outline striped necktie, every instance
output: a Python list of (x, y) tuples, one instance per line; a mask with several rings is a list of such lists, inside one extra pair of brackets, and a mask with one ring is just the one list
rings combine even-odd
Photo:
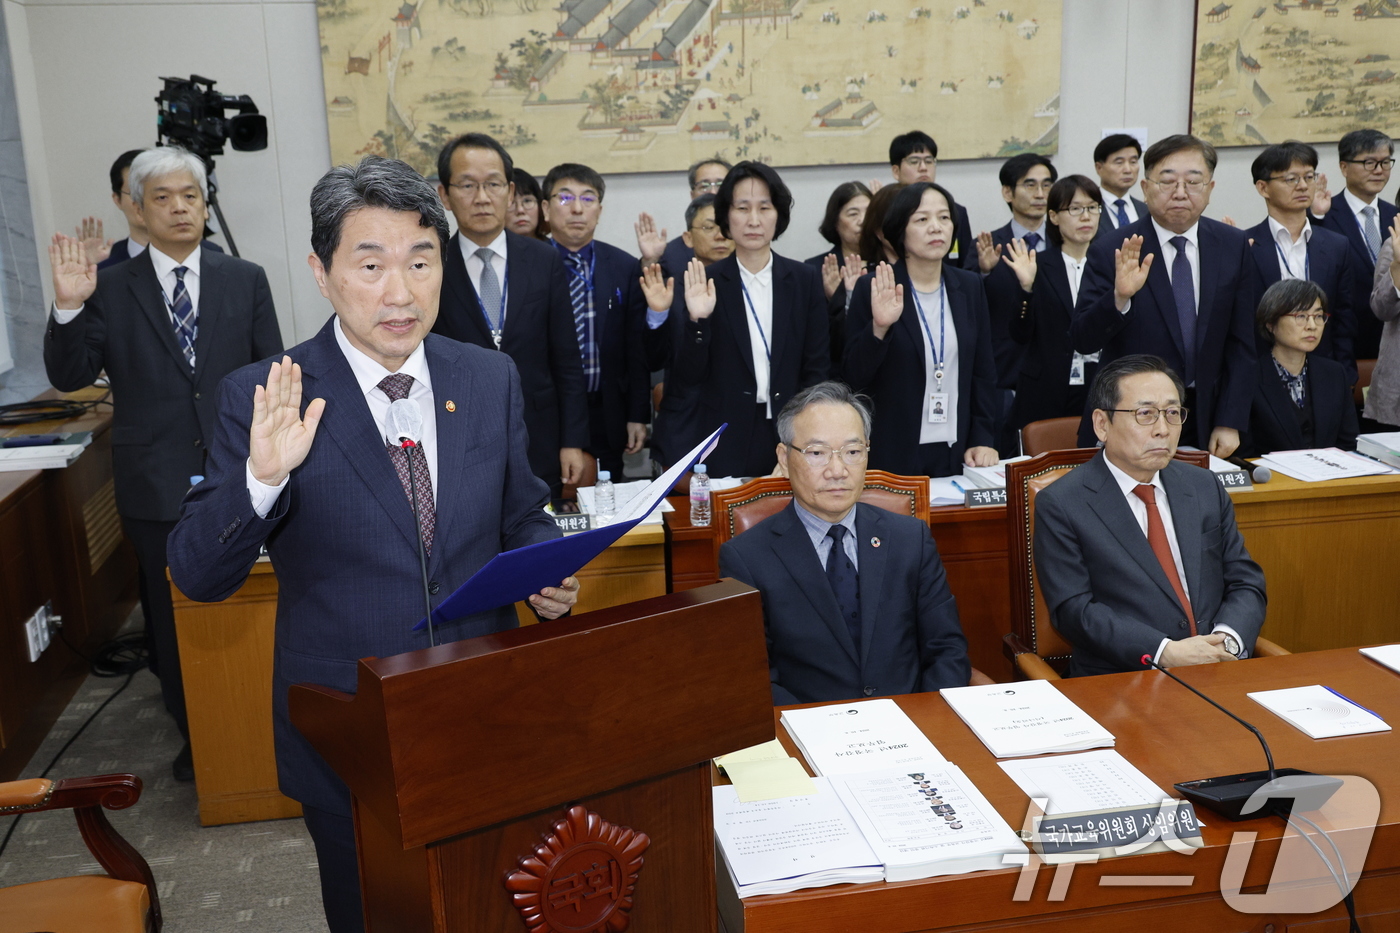
[(562, 257), (570, 273), (570, 298), (576, 325), (576, 336), (580, 347), (582, 367), (585, 375), (587, 391), (594, 392), (601, 388), (601, 375), (596, 342), (594, 337), (595, 313), (588, 265), (580, 253), (565, 251)]
[(189, 271), (187, 267), (181, 266), (174, 269), (176, 283), (170, 303), (170, 311), (177, 341), (192, 370), (195, 365), (195, 348), (198, 332), (198, 317), (184, 280), (185, 274)]
[(1373, 261), (1377, 258), (1382, 242), (1377, 222), (1377, 213), (1374, 205), (1368, 205), (1362, 208), (1361, 212), (1365, 217), (1363, 232), (1369, 253)]

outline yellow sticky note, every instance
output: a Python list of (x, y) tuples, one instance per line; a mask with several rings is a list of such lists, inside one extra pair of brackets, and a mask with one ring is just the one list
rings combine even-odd
[(790, 757), (779, 759), (764, 759), (729, 763), (726, 770), (737, 791), (740, 802), (746, 803), (756, 801), (815, 794), (816, 787), (798, 760)]
[(789, 757), (779, 740), (775, 739), (764, 743), (736, 751), (716, 758), (715, 763), (721, 770), (727, 772), (728, 765), (732, 762), (738, 762), (764, 760), (775, 760)]

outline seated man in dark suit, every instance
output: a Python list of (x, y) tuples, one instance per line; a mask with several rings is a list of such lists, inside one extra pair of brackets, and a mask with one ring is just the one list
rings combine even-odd
[(1041, 587), (1056, 629), (1074, 646), (1069, 672), (1073, 676), (1140, 670), (1146, 654), (1165, 667), (1230, 660), (1248, 656), (1264, 621), (1266, 604), (1264, 575), (1245, 549), (1227, 492), (1211, 472), (1173, 460), (1187, 412), (1182, 403), (1185, 387), (1162, 359), (1147, 355), (1127, 355), (1102, 365), (1089, 392), (1094, 428), (1104, 449), (1095, 457), (1047, 487), (1035, 500), (1034, 560)]
[[(1256, 290), (1260, 295), (1278, 281), (1306, 279), (1318, 284), (1326, 295), (1330, 321), (1320, 333), (1320, 342), (1312, 349), (1317, 355), (1339, 362), (1347, 374), (1347, 386), (1356, 384), (1357, 371), (1352, 349), (1356, 326), (1351, 292), (1354, 275), (1351, 270), (1350, 248), (1344, 236), (1309, 222), (1308, 209), (1314, 195), (1318, 155), (1314, 148), (1301, 142), (1291, 141), (1267, 147), (1254, 161), (1251, 168), (1256, 188), (1267, 204), (1268, 217), (1254, 227), (1245, 230), (1255, 262)], [(1259, 346), (1261, 357), (1268, 352), (1267, 345)]]
[(927, 524), (858, 502), (864, 486), (871, 416), (863, 402), (841, 383), (821, 382), (794, 395), (779, 415), (777, 457), (793, 487), (792, 505), (721, 546), (720, 572), (756, 587), (762, 593), (773, 696), (776, 705), (839, 700), (934, 690), (967, 684), (971, 670), (955, 602)]
[(1148, 216), (1147, 203), (1131, 195), (1132, 188), (1137, 184), (1142, 150), (1140, 142), (1130, 134), (1116, 133), (1104, 137), (1095, 147), (1093, 158), (1104, 200), (1104, 207), (1099, 220), (1098, 235), (1105, 235)]
[(544, 181), (544, 215), (550, 226), (552, 240), (564, 263), (584, 373), (590, 428), (590, 443), (586, 449), (618, 482), (622, 479), (623, 455), (639, 452), (646, 440), (646, 425), (650, 418), (649, 372), (645, 360), (644, 335), (646, 303), (641, 284), (641, 265), (637, 259), (620, 248), (593, 238), (602, 210), (606, 184), (600, 174), (586, 165), (566, 163), (551, 168)]

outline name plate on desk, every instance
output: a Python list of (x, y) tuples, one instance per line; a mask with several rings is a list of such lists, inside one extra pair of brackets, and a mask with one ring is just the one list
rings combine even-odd
[(1190, 801), (1167, 799), (1161, 803), (1041, 817), (1036, 820), (1036, 831), (1030, 840), (1037, 855), (1048, 856), (1094, 853), (1104, 857), (1162, 851), (1168, 848), (1180, 851), (1202, 847), (1201, 824)]
[(1253, 484), (1250, 475), (1242, 469), (1228, 472), (1219, 472), (1215, 474), (1222, 485), (1227, 491), (1239, 489), (1253, 489)]
[(552, 517), (557, 527), (566, 534), (590, 530), (592, 526), (590, 515), (583, 513), (576, 514), (554, 514)]
[(1004, 487), (999, 488), (979, 488), (966, 490), (964, 494), (964, 503), (965, 507), (1005, 506), (1007, 502), (1007, 493)]

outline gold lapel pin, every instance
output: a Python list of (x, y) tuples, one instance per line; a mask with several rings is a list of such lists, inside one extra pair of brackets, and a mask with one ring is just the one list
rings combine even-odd
[(445, 403), (446, 410), (450, 413), (455, 412), (457, 406), (453, 400), (447, 400)]
[(881, 546), (881, 541), (879, 537), (872, 537), (870, 542), (873, 547), (877, 548)]

